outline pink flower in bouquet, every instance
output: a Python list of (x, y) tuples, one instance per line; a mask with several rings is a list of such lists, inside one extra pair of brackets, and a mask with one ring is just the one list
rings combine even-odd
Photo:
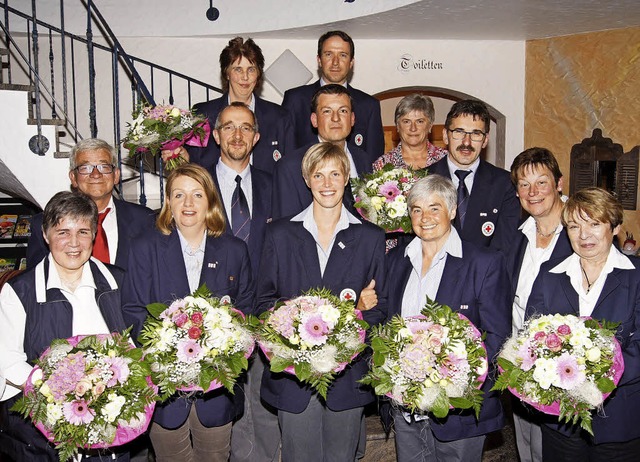
[(442, 348), (442, 342), (440, 338), (434, 335), (431, 335), (427, 340), (427, 345), (435, 354), (439, 354), (441, 352)]
[(461, 358), (453, 354), (449, 354), (442, 362), (441, 366), (439, 368), (439, 372), (444, 378), (451, 377), (455, 376), (457, 371), (461, 370), (467, 363), (467, 361), (465, 358)]
[(399, 180), (400, 183), (406, 184), (410, 182), (411, 180), (407, 177), (401, 177)]
[(431, 333), (436, 336), (441, 337), (444, 335), (444, 331), (443, 327), (439, 324), (432, 324), (428, 329), (430, 333)]
[(173, 302), (168, 308), (161, 313), (160, 318), (164, 319), (168, 319), (171, 318), (174, 313), (178, 311), (182, 311), (186, 306), (186, 302), (182, 299), (178, 299)]
[(92, 394), (96, 397), (100, 396), (105, 390), (106, 388), (105, 384), (103, 382), (99, 382), (95, 384), (92, 389)]
[(293, 320), (297, 317), (298, 309), (292, 306), (285, 304), (275, 311), (273, 313), (269, 320), (269, 324), (278, 332), (285, 337), (289, 338), (294, 335), (295, 332)]
[(192, 340), (182, 340), (177, 345), (177, 356), (180, 361), (189, 363), (199, 361), (201, 358), (202, 348), (196, 341)]
[[(323, 304), (321, 299), (308, 297), (303, 298), (299, 299), (297, 304), (299, 308), (302, 312), (306, 312), (310, 313), (315, 312), (317, 307)], [(286, 302), (291, 304), (291, 301)]]
[(329, 331), (328, 325), (326, 323), (320, 314), (310, 316), (303, 320), (300, 330), (300, 338), (308, 344), (313, 345), (321, 345), (326, 342)]
[(187, 314), (183, 312), (179, 312), (172, 317), (172, 321), (179, 327), (183, 327), (187, 322), (189, 318)]
[(400, 353), (399, 358), (401, 366), (405, 376), (411, 380), (417, 380), (421, 381), (426, 379), (429, 374), (430, 369), (432, 369), (435, 363), (435, 360), (430, 350), (425, 344), (419, 342), (406, 345)]
[(125, 383), (129, 376), (130, 371), (128, 366), (124, 358), (120, 357), (115, 357), (111, 358), (107, 358), (107, 361), (110, 366), (109, 369), (113, 376), (109, 380), (106, 385), (109, 387), (113, 387), (118, 383)]
[(202, 330), (198, 327), (196, 326), (192, 326), (194, 327), (189, 328), (188, 333), (189, 338), (195, 340), (200, 338), (202, 334)]
[(93, 410), (89, 408), (87, 401), (83, 400), (74, 400), (74, 401), (63, 404), (63, 413), (67, 421), (74, 425), (78, 425), (87, 424), (93, 421), (95, 414)]
[(546, 333), (543, 331), (539, 331), (535, 333), (534, 338), (538, 343), (543, 344), (545, 340), (546, 336)]
[(198, 312), (196, 312), (191, 315), (191, 321), (195, 326), (199, 326), (203, 324), (203, 317), (202, 313)]
[(555, 334), (553, 333), (552, 333), (547, 336), (545, 340), (545, 344), (551, 351), (556, 352), (560, 351), (562, 348), (562, 339)]
[(429, 327), (434, 323), (430, 321), (412, 320), (406, 322), (406, 326), (414, 336), (421, 335), (426, 335), (429, 331)]
[(75, 388), (75, 397), (80, 398), (92, 388), (92, 384), (90, 380), (84, 379), (78, 382)]
[(381, 195), (385, 197), (386, 202), (392, 202), (397, 196), (401, 194), (401, 192), (398, 188), (396, 181), (388, 181), (381, 185), (379, 191)]
[(578, 364), (576, 359), (569, 353), (565, 351), (556, 361), (558, 374), (560, 383), (559, 386), (565, 389), (570, 390), (580, 385), (585, 381), (586, 377)]
[(56, 370), (51, 375), (47, 382), (53, 396), (57, 400), (64, 400), (66, 395), (74, 391), (76, 386), (77, 382), (84, 378), (86, 365), (84, 353), (78, 352), (64, 358), (59, 362)]
[(557, 329), (558, 334), (563, 336), (567, 336), (571, 334), (571, 330), (569, 326), (565, 324), (561, 324)]
[(527, 341), (522, 344), (515, 355), (522, 360), (521, 367), (524, 371), (528, 371), (533, 367), (537, 358), (535, 351), (531, 346), (530, 342)]

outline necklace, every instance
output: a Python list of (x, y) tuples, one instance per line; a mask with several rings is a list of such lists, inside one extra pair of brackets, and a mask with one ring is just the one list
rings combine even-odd
[(581, 269), (586, 281), (587, 285), (586, 293), (588, 294), (593, 284), (594, 283), (590, 282), (586, 272), (580, 261), (579, 265), (580, 264)]
[(542, 237), (546, 238), (551, 236), (555, 234), (556, 233), (557, 225), (550, 233), (546, 234), (542, 233), (537, 222), (535, 222), (536, 232), (536, 233)]

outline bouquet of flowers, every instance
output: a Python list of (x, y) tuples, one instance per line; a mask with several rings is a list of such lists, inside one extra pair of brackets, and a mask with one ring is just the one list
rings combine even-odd
[(232, 393), (237, 378), (248, 366), (248, 358), (252, 353), (255, 342), (243, 314), (229, 304), (228, 297), (213, 298), (204, 284), (191, 295), (173, 302), (170, 306), (160, 303), (149, 304), (147, 308), (151, 316), (147, 317), (140, 336), (146, 357), (150, 364), (154, 382), (159, 386), (161, 399), (166, 399), (178, 391), (210, 391), (223, 386)]
[(377, 395), (387, 395), (396, 403), (407, 408), (412, 413), (430, 412), (438, 418), (445, 418), (451, 408), (472, 409), (478, 417), (484, 394), (480, 389), (487, 375), (488, 366), (487, 355), (479, 330), (463, 315), (433, 301), (428, 300), (420, 315), (406, 318), (395, 316), (385, 325), (376, 326), (371, 332), (371, 346), (373, 350), (373, 362), (371, 370), (360, 382), (373, 386)]
[(30, 416), (36, 427), (60, 450), (60, 460), (67, 460), (78, 452), (78, 448), (102, 448), (123, 445), (145, 432), (151, 420), (157, 397), (155, 388), (149, 380), (150, 367), (142, 358), (142, 350), (134, 347), (127, 332), (122, 335), (117, 333), (74, 337), (65, 340), (56, 339), (40, 357), (26, 382), (24, 396), (11, 408), (26, 416)]
[[(206, 147), (208, 143), (211, 129), (207, 118), (196, 115), (193, 111), (187, 111), (171, 105), (160, 105), (153, 107), (144, 104), (133, 113), (133, 122), (129, 124), (127, 133), (122, 142), (133, 156), (136, 152), (150, 152), (155, 156), (162, 150), (173, 150), (185, 144), (192, 146)], [(170, 170), (185, 162), (185, 158), (175, 155), (166, 161), (166, 169)]]
[(493, 389), (502, 390), (507, 388), (517, 397), (546, 414), (559, 415), (560, 420), (575, 424), (579, 421), (582, 428), (591, 433), (591, 410), (601, 406), (606, 397), (614, 390), (622, 375), (624, 366), (620, 345), (615, 338), (616, 325), (597, 321), (587, 317), (580, 318), (573, 315), (543, 315), (528, 320), (520, 331), (508, 339), (498, 357), (500, 374)]
[(355, 309), (353, 300), (342, 301), (327, 289), (313, 289), (301, 296), (277, 305), (260, 316), (262, 323), (259, 329), (258, 340), (260, 346), (270, 362), (271, 372), (286, 372), (294, 375), (301, 381), (307, 383), (326, 399), (328, 388), (335, 377), (340, 372), (365, 349), (365, 331), (369, 326), (362, 318), (361, 312)]
[(355, 206), (360, 214), (367, 220), (379, 226), (388, 232), (411, 231), (411, 221), (409, 216), (406, 197), (413, 184), (419, 179), (427, 175), (426, 170), (414, 170), (402, 168), (396, 168), (391, 164), (385, 164), (381, 170), (366, 175), (362, 178), (355, 178), (351, 180), (351, 184), (354, 196), (356, 200)]

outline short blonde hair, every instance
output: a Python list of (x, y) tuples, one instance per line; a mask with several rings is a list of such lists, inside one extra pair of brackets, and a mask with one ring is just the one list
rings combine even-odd
[(305, 180), (309, 180), (310, 176), (322, 165), (329, 161), (333, 160), (337, 161), (341, 168), (342, 172), (347, 179), (350, 175), (350, 162), (345, 152), (340, 146), (327, 142), (322, 142), (311, 146), (306, 152), (302, 161), (302, 175)]
[(199, 165), (193, 164), (183, 164), (174, 169), (169, 175), (166, 183), (164, 204), (156, 221), (157, 228), (165, 235), (169, 235), (176, 226), (169, 205), (169, 200), (174, 182), (178, 177), (185, 176), (197, 181), (203, 188), (208, 202), (208, 208), (205, 219), (205, 225), (207, 229), (207, 235), (215, 237), (219, 237), (225, 231), (226, 223), (222, 203), (212, 178), (208, 171)]
[(572, 195), (567, 201), (564, 206), (561, 219), (563, 226), (567, 226), (568, 221), (576, 214), (584, 219), (586, 215), (593, 220), (610, 225), (612, 230), (623, 222), (623, 207), (611, 193), (601, 188), (594, 187), (590, 187), (581, 190)]

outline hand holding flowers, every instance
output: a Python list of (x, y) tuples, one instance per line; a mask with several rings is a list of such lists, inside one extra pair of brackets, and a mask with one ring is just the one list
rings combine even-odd
[(213, 297), (204, 284), (191, 295), (175, 301), (169, 306), (157, 302), (147, 306), (150, 315), (146, 320), (140, 337), (146, 357), (150, 364), (153, 379), (160, 389), (162, 399), (166, 399), (177, 391), (209, 391), (223, 386), (232, 393), (235, 382), (242, 371), (247, 369), (249, 357), (253, 351), (254, 340), (243, 314), (221, 299)]
[(271, 372), (286, 372), (295, 375), (300, 381), (310, 384), (325, 400), (328, 389), (336, 375), (344, 369), (366, 346), (364, 341), (367, 324), (362, 318), (360, 311), (355, 310), (353, 301), (342, 301), (336, 297), (327, 289), (314, 289), (301, 296), (277, 305), (260, 316), (262, 322), (258, 334), (258, 342), (270, 361)]
[(473, 409), (478, 417), (484, 394), (480, 389), (486, 377), (488, 368), (486, 350), (481, 340), (482, 336), (476, 327), (462, 314), (452, 311), (450, 307), (429, 300), (419, 316), (404, 318), (395, 315), (387, 324), (374, 327), (371, 334), (371, 346), (373, 350), (372, 370), (360, 381), (374, 387), (376, 394), (388, 396), (396, 403), (407, 408), (412, 413), (430, 412), (440, 418), (446, 417), (450, 408)]
[(385, 164), (381, 170), (366, 175), (362, 178), (355, 178), (351, 180), (352, 189), (356, 200), (355, 207), (364, 218), (389, 232), (403, 231), (408, 233), (412, 229), (408, 211), (406, 197), (413, 184), (419, 179), (426, 176), (427, 172), (423, 170), (414, 170), (402, 168), (396, 168), (391, 164)]
[(559, 416), (560, 420), (575, 424), (579, 422), (582, 428), (592, 434), (591, 423), (591, 411), (602, 405), (607, 396), (614, 390), (624, 370), (624, 365), (620, 346), (615, 337), (615, 324), (600, 323), (590, 318), (580, 318), (576, 316), (555, 314), (542, 316), (528, 320), (520, 331), (507, 340), (497, 359), (501, 372), (493, 389), (503, 390), (507, 388), (516, 396), (544, 413)]
[(102, 448), (124, 444), (145, 432), (150, 422), (157, 396), (154, 388), (148, 379), (150, 372), (149, 366), (142, 358), (142, 350), (134, 348), (127, 331), (123, 336), (119, 334), (79, 336), (64, 340), (54, 340), (49, 348), (41, 356), (26, 382), (24, 396), (11, 408), (26, 416), (30, 416), (36, 426), (60, 451), (60, 460), (67, 460), (78, 452), (78, 448)]
[(154, 107), (148, 106), (143, 106), (133, 113), (133, 122), (129, 124), (127, 133), (122, 141), (125, 148), (129, 149), (132, 156), (139, 151), (148, 151), (156, 156), (161, 150), (168, 151), (174, 151), (170, 158), (165, 161), (168, 171), (187, 161), (177, 153), (177, 148), (186, 145), (206, 147), (208, 143), (211, 131), (207, 118), (196, 115), (194, 111), (188, 111), (169, 105), (159, 105)]

